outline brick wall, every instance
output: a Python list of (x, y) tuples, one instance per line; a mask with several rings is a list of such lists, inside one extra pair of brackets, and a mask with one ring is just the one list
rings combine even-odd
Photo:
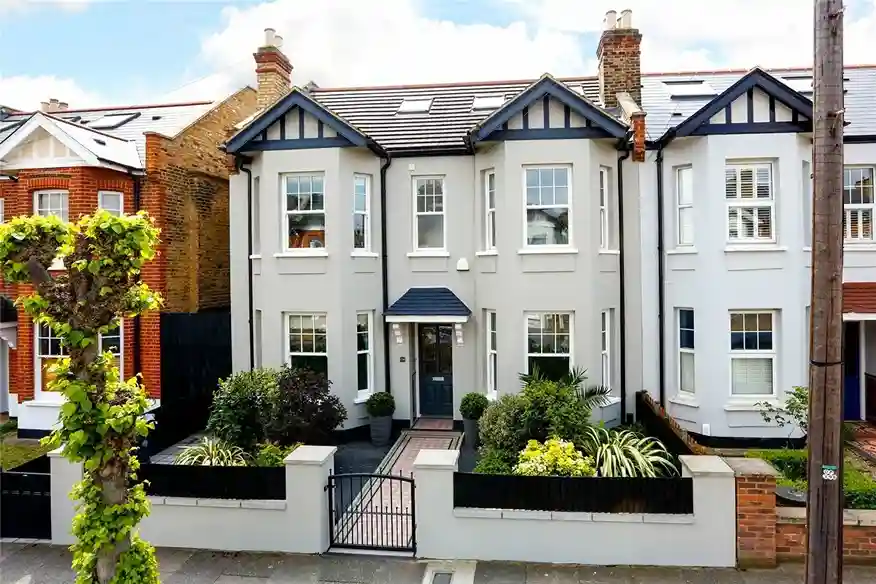
[[(737, 510), (737, 562), (740, 567), (772, 567), (779, 561), (804, 561), (806, 552), (806, 508), (776, 507), (775, 480), (777, 473), (767, 462), (757, 459), (727, 458), (726, 461), (736, 472)], [(851, 563), (861, 563), (876, 564), (876, 511), (864, 510), (845, 510), (844, 515), (843, 538), (844, 561)]]
[[(98, 206), (98, 192), (102, 190), (122, 191), (126, 210), (131, 210), (133, 191), (133, 180), (127, 174), (106, 169), (83, 167), (23, 170), (17, 173), (18, 182), (8, 181), (0, 182), (0, 196), (4, 201), (5, 217), (33, 214), (35, 209), (34, 192), (45, 189), (62, 189), (68, 192), (69, 220), (75, 220), (85, 214), (93, 212)], [(16, 350), (10, 351), (10, 392), (18, 395), (19, 402), (33, 398), (35, 389), (35, 350), (34, 329), (32, 321), (19, 308)], [(123, 339), (124, 345), (124, 376), (134, 375), (133, 349), (133, 322), (129, 320), (124, 323)], [(33, 289), (28, 285), (15, 285), (4, 282), (0, 275), (0, 293), (12, 299), (32, 293)]]

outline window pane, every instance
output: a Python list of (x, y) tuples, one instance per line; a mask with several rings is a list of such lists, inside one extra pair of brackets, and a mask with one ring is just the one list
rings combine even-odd
[(366, 215), (355, 214), (353, 218), (354, 226), (354, 249), (366, 249)]
[(536, 368), (548, 379), (554, 381), (559, 381), (565, 375), (569, 373), (570, 361), (569, 357), (550, 357), (530, 356), (528, 359), (529, 372), (531, 373)]
[(677, 176), (678, 200), (678, 204), (683, 205), (689, 205), (693, 203), (692, 184), (692, 168), (684, 168), (679, 170)]
[(733, 395), (769, 395), (773, 393), (772, 379), (773, 373), (773, 362), (771, 358), (747, 359), (732, 359), (731, 364), (731, 371), (732, 391)]
[(568, 185), (568, 169), (564, 168), (558, 168), (554, 170), (554, 185), (558, 187), (564, 187)]
[(679, 209), (679, 239), (678, 243), (681, 245), (692, 245), (694, 241), (694, 228), (693, 207), (688, 207)]
[(539, 170), (535, 169), (526, 169), (526, 184), (527, 188), (532, 187), (539, 187)]
[(685, 352), (680, 353), (680, 390), (692, 393), (695, 391), (695, 357), (693, 353)]
[(564, 186), (558, 186), (554, 188), (554, 204), (561, 205), (568, 205), (568, 187)]
[(539, 334), (528, 334), (528, 353), (538, 353), (547, 352), (542, 349), (542, 336)]
[(357, 355), (357, 368), (358, 390), (362, 391), (370, 389), (369, 384), (370, 377), (369, 376), (369, 365), (370, 359), (369, 354), (365, 353)]
[(541, 209), (535, 210), (529, 209), (527, 213), (527, 245), (568, 245), (568, 209)]
[(304, 214), (296, 213), (291, 213), (287, 215), (288, 227), (288, 248), (292, 249), (303, 248), (321, 248), (325, 247), (325, 215), (322, 213), (308, 213)]
[(309, 369), (315, 372), (322, 373), (327, 375), (327, 356), (292, 355), (290, 359), (290, 368), (304, 368)]
[(694, 331), (689, 329), (680, 329), (680, 338), (679, 340), (681, 348), (694, 349)]
[(444, 217), (441, 215), (422, 215), (417, 217), (417, 247), (422, 249), (425, 248), (444, 248)]
[(540, 192), (538, 187), (527, 187), (526, 192), (527, 201), (527, 205), (540, 205)]
[(554, 173), (553, 169), (540, 169), (540, 185), (544, 191), (544, 187), (554, 187)]
[(685, 309), (679, 311), (679, 319), (681, 328), (688, 329), (694, 329), (694, 311)]

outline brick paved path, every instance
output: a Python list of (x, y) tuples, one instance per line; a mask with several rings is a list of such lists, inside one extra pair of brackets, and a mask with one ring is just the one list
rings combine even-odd
[[(411, 547), (414, 533), (414, 502), (413, 463), (421, 449), (445, 449), (458, 447), (460, 433), (450, 432), (408, 431), (402, 434), (398, 441), (402, 443), (401, 451), (394, 447), (381, 465), (379, 473), (401, 478), (374, 478), (365, 484), (341, 516), (335, 529), (337, 543), (345, 543), (365, 547), (397, 548), (402, 549)], [(340, 487), (344, 489), (344, 479), (340, 478)]]
[(868, 455), (872, 459), (876, 460), (876, 427), (866, 422), (854, 423), (854, 436), (853, 445)]

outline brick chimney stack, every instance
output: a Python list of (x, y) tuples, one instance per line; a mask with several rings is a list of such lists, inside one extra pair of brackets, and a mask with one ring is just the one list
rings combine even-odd
[(618, 19), (616, 11), (607, 11), (604, 26), (597, 50), (599, 65), (598, 73), (601, 99), (605, 108), (618, 107), (617, 93), (628, 92), (637, 104), (641, 104), (641, 42), (642, 36), (638, 29), (632, 28), (632, 10), (624, 10)]
[(293, 68), (288, 58), (281, 50), (283, 38), (275, 34), (275, 30), (268, 28), (265, 32), (265, 43), (253, 54), (256, 63), (257, 83), (257, 104), (260, 109), (267, 108), (289, 92), (291, 88), (291, 72)]

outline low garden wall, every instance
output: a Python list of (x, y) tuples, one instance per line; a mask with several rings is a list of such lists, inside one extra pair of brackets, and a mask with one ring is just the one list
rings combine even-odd
[[(652, 495), (629, 479), (482, 476), (457, 473), (458, 450), (421, 450), (415, 462), (418, 556), (439, 559), (497, 560), (606, 565), (654, 565), (728, 567), (736, 565), (734, 471), (716, 456), (681, 456), (682, 479), (649, 479), (653, 487)], [(606, 489), (610, 481), (616, 481), (619, 491), (628, 494), (607, 504), (592, 497), (599, 489)], [(508, 482), (492, 486), (498, 490), (491, 493), (481, 490), (490, 486), (483, 481)], [(635, 512), (612, 512), (612, 505), (629, 510), (629, 504), (637, 508)], [(590, 497), (570, 496), (576, 492), (580, 495), (589, 490)]]
[[(767, 462), (758, 458), (726, 458), (726, 462), (733, 468), (736, 475), (737, 541), (738, 566), (743, 567), (773, 567), (781, 560), (800, 561), (805, 559), (806, 541), (806, 508), (776, 507), (776, 479), (779, 473)], [(876, 511), (864, 510), (846, 510), (844, 514), (843, 547), (845, 562), (876, 564)]]
[[(140, 523), (139, 530), (143, 538), (156, 546), (233, 551), (266, 551), (297, 553), (324, 553), (329, 547), (329, 520), (325, 489), (334, 461), (335, 447), (317, 446), (300, 446), (285, 458), (283, 468), (144, 465), (143, 478), (152, 481), (147, 487), (152, 512)], [(82, 475), (81, 465), (71, 464), (56, 451), (50, 453), (52, 478), (52, 544), (67, 545), (74, 541), (70, 531), (75, 509), (67, 494)]]

